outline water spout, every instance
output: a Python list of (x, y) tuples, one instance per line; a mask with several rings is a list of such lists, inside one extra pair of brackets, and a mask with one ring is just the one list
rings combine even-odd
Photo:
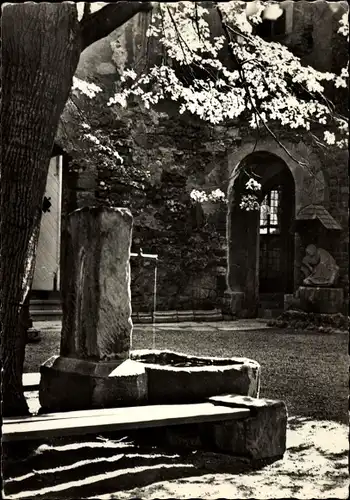
[(157, 260), (156, 263), (154, 270), (154, 284), (153, 303), (153, 316), (152, 321), (153, 333), (152, 348), (155, 349), (156, 333), (156, 307), (157, 301), (156, 303), (157, 297)]
[(158, 254), (149, 254), (143, 253), (142, 249), (140, 247), (140, 252), (138, 253), (131, 252), (130, 255), (132, 257), (142, 257), (142, 258), (158, 260)]
[[(139, 253), (131, 252), (129, 257), (143, 258), (148, 259), (155, 260), (154, 275), (153, 301), (152, 324), (153, 333), (152, 340), (152, 345), (153, 349), (155, 348), (156, 334), (156, 315), (157, 293), (157, 270), (158, 254), (151, 254), (143, 253), (142, 248), (140, 248)], [(130, 346), (130, 350), (132, 350), (132, 335), (131, 333)]]

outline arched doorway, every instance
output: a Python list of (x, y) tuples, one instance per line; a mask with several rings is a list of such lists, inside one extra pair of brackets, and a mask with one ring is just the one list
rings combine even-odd
[(284, 294), (293, 292), (294, 270), (294, 239), (293, 226), (295, 210), (295, 190), (293, 177), (286, 165), (281, 162), (281, 170), (264, 183), (262, 187), (262, 204), (260, 210), (259, 233), (259, 294)]
[[(228, 285), (231, 292), (239, 298), (244, 315), (252, 317), (258, 314), (259, 297), (263, 294), (279, 295), (282, 300), (284, 294), (293, 292), (294, 282), (294, 234), (293, 230), (295, 214), (295, 184), (293, 176), (285, 162), (276, 155), (261, 151), (249, 155), (241, 162), (239, 174), (236, 178), (229, 194), (228, 239), (229, 266), (228, 273)], [(262, 209), (248, 211), (240, 206), (243, 195), (246, 191), (246, 182), (252, 177), (262, 185), (261, 191), (257, 193), (259, 201), (262, 205)]]

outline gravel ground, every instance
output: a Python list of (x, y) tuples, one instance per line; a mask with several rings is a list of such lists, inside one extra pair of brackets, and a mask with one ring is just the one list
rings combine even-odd
[[(155, 448), (139, 447), (125, 436), (109, 438), (96, 436), (55, 440), (48, 444), (42, 444), (30, 456), (6, 460), (3, 472), (5, 483), (4, 498), (15, 499), (121, 499), (194, 498), (244, 498), (279, 499), (286, 498), (307, 499), (348, 498), (349, 484), (348, 475), (347, 374), (347, 335), (338, 333), (332, 335), (288, 332), (279, 330), (234, 331), (209, 328), (203, 325), (196, 325), (190, 329), (182, 327), (158, 330), (155, 337), (155, 347), (171, 349), (195, 355), (243, 356), (255, 359), (262, 365), (262, 396), (286, 400), (289, 412), (287, 435), (287, 450), (282, 460), (256, 471), (238, 472), (230, 457), (202, 452), (186, 454)], [(38, 371), (40, 364), (54, 354), (59, 354), (60, 331), (51, 330), (43, 333), (43, 340), (38, 344), (28, 344), (26, 352), (25, 371)], [(133, 348), (153, 348), (153, 329), (136, 327), (134, 331)]]
[(40, 445), (31, 457), (8, 461), (3, 476), (5, 480), (5, 498), (13, 500), (43, 499), (47, 500), (84, 499), (88, 498), (129, 500), (139, 498), (146, 500), (161, 498), (188, 499), (192, 498), (213, 499), (223, 498), (242, 499), (250, 498), (273, 499), (293, 498), (306, 499), (348, 498), (348, 427), (335, 422), (315, 421), (290, 417), (287, 438), (287, 450), (283, 459), (259, 470), (240, 472), (229, 456), (203, 452), (183, 453), (136, 445), (127, 439), (103, 439), (99, 436), (66, 441), (62, 440)]
[[(180, 325), (176, 330), (167, 329), (157, 330), (155, 338), (155, 347), (159, 349), (167, 348), (190, 354), (228, 357), (233, 356), (244, 356), (256, 360), (261, 364), (262, 374), (262, 384), (261, 397), (265, 397), (285, 400), (290, 415), (308, 417), (322, 420), (332, 420), (348, 423), (347, 403), (348, 393), (348, 336), (344, 333), (326, 334), (298, 333), (289, 331), (269, 329), (252, 331), (241, 331), (219, 330), (201, 325), (197, 325), (191, 328)], [(39, 344), (27, 344), (24, 372), (38, 371), (41, 364), (52, 355), (59, 354), (60, 333), (56, 330), (49, 330), (42, 333), (42, 340)], [(133, 335), (133, 349), (153, 348), (153, 329), (136, 326)]]

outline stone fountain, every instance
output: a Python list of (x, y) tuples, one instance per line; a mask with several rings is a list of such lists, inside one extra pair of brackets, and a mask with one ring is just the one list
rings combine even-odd
[(145, 350), (130, 352), (130, 341), (132, 332), (130, 278), (130, 269), (132, 218), (130, 210), (119, 208), (86, 207), (72, 212), (69, 217), (62, 283), (63, 315), (60, 356), (53, 356), (42, 365), (39, 395), (42, 410), (48, 412), (148, 404), (196, 402), (204, 398), (226, 393), (255, 397), (259, 395), (260, 375), (260, 365), (255, 361), (244, 358), (202, 358), (169, 351)]
[(128, 209), (90, 207), (77, 210), (69, 215), (62, 284), (63, 318), (60, 356), (53, 356), (42, 365), (39, 392), (42, 413), (126, 406), (136, 406), (149, 405), (147, 409), (174, 404), (174, 413), (192, 403), (229, 408), (243, 411), (244, 416), (239, 420), (204, 422), (182, 425), (164, 425), (155, 432), (147, 431), (143, 436), (151, 439), (153, 444), (229, 454), (242, 465), (260, 466), (282, 458), (286, 445), (287, 412), (284, 402), (258, 398), (260, 382), (260, 365), (255, 361), (244, 358), (216, 358), (192, 356), (171, 351), (149, 350), (129, 351), (132, 330), (130, 280), (130, 257), (132, 217)]

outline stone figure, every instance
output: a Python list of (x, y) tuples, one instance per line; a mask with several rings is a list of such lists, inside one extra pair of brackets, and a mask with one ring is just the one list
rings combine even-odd
[(306, 254), (302, 261), (302, 265), (301, 269), (305, 276), (302, 284), (306, 286), (323, 287), (330, 287), (336, 284), (339, 274), (339, 269), (333, 257), (325, 250), (321, 248), (318, 248), (312, 244), (307, 246), (306, 250)]

